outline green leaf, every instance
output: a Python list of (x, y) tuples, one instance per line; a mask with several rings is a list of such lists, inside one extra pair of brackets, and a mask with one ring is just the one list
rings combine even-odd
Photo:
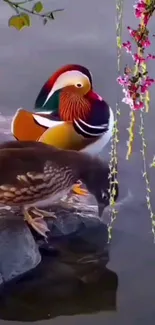
[(35, 4), (32, 9), (32, 11), (37, 12), (35, 13), (39, 13), (42, 12), (44, 8), (42, 3), (43, 2), (39, 1), (36, 3)]
[(13, 27), (17, 30), (21, 30), (26, 27), (28, 27), (28, 17), (24, 17), (23, 14), (21, 15), (16, 15), (11, 17), (8, 22), (9, 27)]
[(21, 13), (20, 16), (21, 17), (24, 19), (25, 23), (26, 26), (29, 27), (31, 26), (31, 20), (29, 15), (25, 13)]

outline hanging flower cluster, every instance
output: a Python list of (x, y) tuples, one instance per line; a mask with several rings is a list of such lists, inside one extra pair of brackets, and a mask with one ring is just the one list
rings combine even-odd
[[(140, 115), (140, 129), (139, 133), (141, 137), (141, 144), (142, 146), (140, 151), (142, 155), (143, 165), (143, 170), (142, 174), (145, 181), (146, 191), (146, 201), (152, 224), (152, 231), (154, 238), (155, 243), (155, 215), (152, 208), (151, 201), (151, 195), (150, 197), (151, 189), (147, 169), (146, 150), (146, 146), (144, 118), (144, 114), (149, 111), (150, 96), (149, 95), (149, 89), (155, 82), (155, 80), (148, 75), (147, 64), (149, 60), (155, 59), (155, 54), (145, 54), (145, 50), (149, 48), (151, 44), (149, 37), (149, 33), (148, 24), (155, 10), (155, 0), (138, 0), (134, 6), (134, 11), (136, 18), (140, 20), (137, 30), (127, 27), (132, 41), (134, 41), (137, 47), (136, 54), (133, 50), (133, 45), (129, 40), (121, 45), (131, 56), (134, 62), (133, 69), (128, 66), (125, 67), (123, 76), (119, 76), (117, 79), (118, 83), (122, 86), (124, 95), (123, 102), (129, 105), (130, 109), (130, 124), (128, 129), (129, 135), (129, 139), (127, 143), (127, 147), (128, 147), (126, 159), (128, 159), (132, 152), (132, 146), (134, 139), (134, 129), (136, 118), (136, 111), (139, 111)], [(154, 167), (155, 165), (155, 158), (154, 158), (151, 166)]]
[(122, 101), (129, 105), (131, 109), (137, 110), (145, 108), (145, 102), (142, 95), (147, 95), (148, 88), (155, 82), (155, 80), (148, 76), (148, 71), (144, 71), (143, 63), (147, 63), (147, 61), (151, 59), (155, 59), (155, 55), (149, 54), (145, 56), (144, 53), (145, 49), (149, 47), (151, 43), (149, 39), (149, 31), (147, 27), (150, 18), (153, 14), (155, 9), (155, 0), (139, 0), (134, 6), (135, 12), (135, 16), (141, 20), (141, 22), (138, 26), (137, 30), (133, 30), (131, 27), (127, 27), (131, 37), (135, 42), (137, 46), (137, 53), (132, 53), (132, 45), (130, 41), (122, 44), (125, 49), (127, 53), (130, 53), (134, 61), (134, 68), (132, 69), (126, 66), (124, 70), (124, 76), (117, 79), (120, 85), (123, 86), (123, 91), (125, 95)]
[(136, 18), (140, 19), (140, 22), (138, 26), (137, 31), (128, 26), (128, 30), (132, 41), (136, 42), (137, 50), (135, 54), (133, 51), (132, 44), (129, 40), (122, 45), (126, 52), (130, 54), (134, 62), (133, 69), (128, 66), (125, 67), (123, 76), (119, 76), (117, 79), (118, 83), (123, 87), (124, 99), (123, 97), (122, 101), (130, 106), (130, 125), (128, 130), (129, 132), (129, 140), (127, 144), (128, 148), (127, 157), (128, 160), (132, 150), (132, 146), (134, 139), (135, 112), (135, 111), (140, 110), (144, 110), (148, 113), (150, 100), (149, 91), (149, 87), (155, 83), (155, 80), (151, 78), (148, 74), (147, 67), (147, 62), (150, 60), (155, 59), (155, 55), (149, 54), (145, 55), (145, 50), (150, 47), (151, 43), (149, 36), (149, 32), (148, 25), (149, 21), (155, 10), (155, 0), (138, 0), (134, 6), (134, 11)]

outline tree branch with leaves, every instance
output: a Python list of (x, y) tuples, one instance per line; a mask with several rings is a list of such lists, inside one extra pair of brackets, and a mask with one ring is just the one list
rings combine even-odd
[[(34, 16), (38, 16), (42, 21), (44, 25), (48, 23), (50, 21), (55, 19), (55, 13), (63, 11), (65, 9), (58, 9), (47, 12), (45, 12), (43, 3), (41, 1), (29, 0), (25, 0), (17, 2), (16, 1), (8, 0), (2, 0), (9, 6), (10, 6), (15, 13), (9, 20), (8, 23), (9, 27), (13, 27), (18, 30), (22, 30), (23, 28), (30, 27), (31, 25), (31, 17)], [(27, 8), (27, 4), (30, 4), (30, 8)]]

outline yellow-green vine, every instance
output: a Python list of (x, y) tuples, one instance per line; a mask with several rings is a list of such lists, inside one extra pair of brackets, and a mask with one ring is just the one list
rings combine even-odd
[[(139, 133), (141, 137), (141, 142), (142, 146), (141, 151), (143, 163), (143, 177), (145, 181), (146, 191), (146, 202), (148, 210), (150, 215), (152, 226), (152, 231), (154, 239), (154, 243), (155, 241), (155, 214), (154, 214), (151, 202), (151, 189), (147, 167), (146, 150), (147, 148), (145, 136), (145, 132), (144, 115), (143, 117), (144, 113), (141, 109), (140, 114), (140, 131)], [(143, 102), (144, 100), (145, 108), (145, 112), (148, 113), (149, 111), (150, 95), (148, 90), (145, 95), (145, 96), (140, 95)], [(145, 61), (141, 64), (141, 68), (144, 74), (144, 76), (147, 71), (147, 66)], [(141, 19), (141, 25), (144, 30), (146, 27), (143, 19)], [(142, 56), (143, 56), (143, 52), (139, 50), (139, 54)], [(146, 0), (146, 4), (150, 4), (150, 0)]]
[(141, 137), (142, 146), (141, 151), (143, 162), (143, 176), (145, 181), (146, 189), (146, 201), (148, 210), (150, 215), (152, 226), (152, 231), (154, 238), (154, 243), (155, 241), (155, 215), (152, 208), (151, 199), (151, 190), (149, 178), (147, 170), (146, 152), (147, 145), (146, 144), (145, 134), (144, 119), (143, 114), (144, 114), (141, 110), (140, 115), (140, 131), (139, 133)]
[(129, 134), (129, 138), (127, 142), (127, 150), (126, 159), (129, 160), (129, 158), (132, 152), (133, 143), (134, 141), (134, 132), (136, 117), (135, 118), (135, 113), (132, 109), (129, 114), (130, 119), (129, 128), (127, 128), (127, 130)]
[[(109, 241), (111, 240), (112, 234), (112, 224), (116, 218), (118, 212), (115, 207), (115, 201), (114, 199), (116, 191), (115, 186), (118, 182), (118, 164), (117, 149), (117, 145), (119, 141), (119, 135), (118, 122), (120, 114), (120, 98), (117, 98), (115, 114), (114, 113), (115, 119), (113, 131), (113, 135), (111, 141), (110, 161), (109, 165), (110, 171), (109, 179), (110, 177), (110, 189), (109, 187), (110, 195), (110, 208), (111, 206), (110, 215), (110, 221), (108, 227)], [(124, 0), (116, 0), (116, 31), (117, 53), (117, 76), (119, 76), (121, 71), (121, 65), (122, 45), (122, 35), (123, 13), (123, 4)]]

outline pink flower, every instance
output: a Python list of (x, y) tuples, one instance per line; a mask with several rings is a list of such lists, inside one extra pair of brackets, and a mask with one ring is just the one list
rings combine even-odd
[(155, 84), (155, 80), (151, 78), (147, 77), (145, 81), (145, 85), (151, 86), (154, 82)]
[(141, 0), (137, 1), (137, 2), (133, 7), (141, 11), (141, 12), (145, 12), (146, 8), (147, 10), (147, 5), (145, 1), (144, 0)]
[(128, 30), (130, 35), (134, 38), (135, 37), (137, 33), (135, 29), (134, 31), (129, 25), (127, 28)]
[(129, 82), (128, 79), (128, 77), (127, 76), (121, 77), (120, 75), (117, 79), (117, 82), (122, 86), (127, 86)]
[(135, 74), (135, 70), (130, 68), (127, 66), (124, 70), (124, 75), (117, 78), (117, 82), (121, 85), (123, 89), (124, 97), (121, 101), (129, 105), (132, 110), (143, 110), (145, 105), (141, 99), (141, 94), (145, 95), (149, 88), (153, 84), (155, 84), (155, 80), (148, 76), (148, 71), (144, 71), (143, 66), (144, 63), (151, 59), (155, 59), (155, 55), (149, 54), (145, 56), (145, 49), (150, 47), (151, 43), (149, 39), (149, 31), (147, 27), (150, 18), (153, 14), (155, 10), (154, 0), (150, 4), (145, 0), (137, 0), (136, 4), (134, 5), (135, 13), (136, 18), (143, 20), (143, 23), (141, 20), (136, 30), (132, 29), (129, 25), (127, 28), (130, 35), (136, 44), (137, 48), (137, 53), (132, 53), (132, 45), (130, 41), (124, 42), (123, 45), (127, 53), (130, 53), (134, 61), (134, 65), (137, 69)]
[(132, 42), (128, 41), (127, 42), (122, 44), (122, 45), (126, 50), (127, 53), (131, 53), (131, 48), (132, 50), (131, 43)]
[(138, 64), (144, 63), (145, 62), (145, 58), (144, 58), (140, 56), (136, 53), (137, 54), (132, 55), (133, 60)]
[(147, 60), (151, 59), (155, 59), (155, 55), (149, 54), (148, 54), (146, 58)]
[(122, 102), (123, 102), (128, 105), (131, 106), (129, 107), (133, 109), (134, 106), (132, 98), (128, 97), (124, 97), (122, 100)]
[(135, 14), (136, 18), (142, 18), (147, 8), (147, 4), (142, 0), (140, 0), (137, 4), (133, 6), (135, 9)]
[(133, 110), (140, 110), (144, 109), (144, 103), (140, 101), (136, 101), (138, 102), (134, 102), (134, 105)]
[(148, 87), (144, 84), (145, 85), (141, 85), (140, 90), (141, 88), (141, 93), (144, 94), (145, 94), (145, 93), (148, 89)]
[(141, 93), (145, 94), (145, 93), (148, 89), (150, 86), (153, 86), (151, 85), (155, 83), (155, 80), (151, 78), (147, 77), (144, 82), (141, 86), (140, 89), (141, 87)]
[[(127, 28), (131, 37), (137, 42), (135, 43), (140, 43), (140, 45), (143, 40), (141, 37), (141, 36), (138, 30), (137, 31), (132, 29), (128, 26)], [(146, 44), (148, 44), (148, 40), (145, 40)], [(148, 47), (150, 45), (149, 43)]]
[(141, 40), (141, 46), (147, 48), (145, 47), (149, 47), (151, 44), (150, 40), (148, 38), (144, 40)]
[(150, 85), (155, 82), (155, 80), (152, 78), (147, 77), (146, 80), (147, 84), (148, 82), (149, 84)]
[(133, 99), (132, 99), (128, 90), (124, 89), (123, 90), (123, 91), (125, 95), (126, 96), (122, 99), (122, 103), (123, 102), (128, 105), (129, 105), (132, 110), (134, 106), (134, 104)]
[(138, 89), (138, 87), (139, 86), (135, 85), (135, 83), (130, 82), (130, 86), (128, 87), (130, 91), (130, 94), (136, 93)]

